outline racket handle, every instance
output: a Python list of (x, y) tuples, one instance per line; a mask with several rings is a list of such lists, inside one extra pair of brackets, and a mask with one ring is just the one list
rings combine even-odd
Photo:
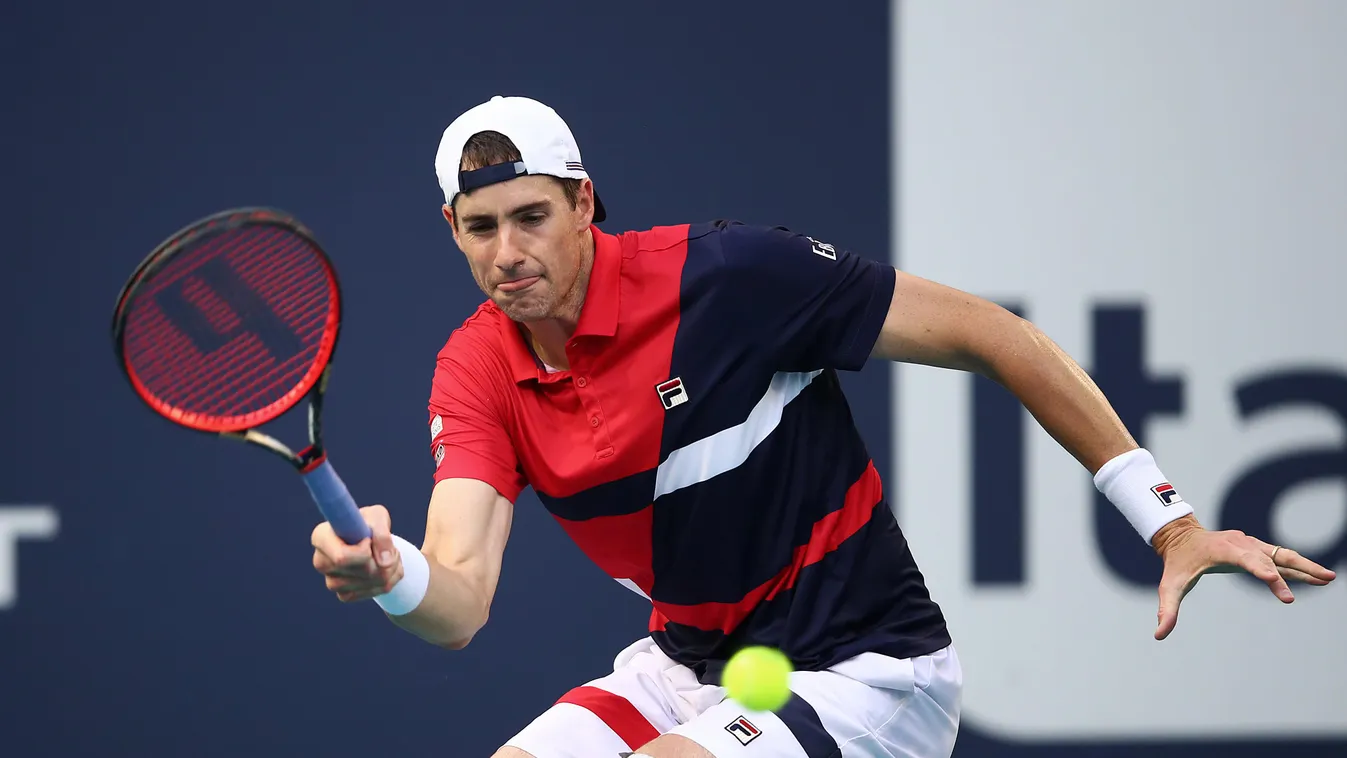
[(371, 531), (360, 513), (355, 501), (329, 461), (324, 460), (319, 466), (301, 475), (324, 518), (329, 522), (336, 534), (348, 544), (356, 544), (371, 535)]

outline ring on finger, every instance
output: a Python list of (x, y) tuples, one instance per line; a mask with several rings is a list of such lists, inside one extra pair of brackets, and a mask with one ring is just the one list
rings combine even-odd
[(1278, 545), (1273, 547), (1274, 548), (1270, 556), (1271, 561), (1276, 565), (1276, 556), (1278, 552), (1282, 549), (1282, 546)]

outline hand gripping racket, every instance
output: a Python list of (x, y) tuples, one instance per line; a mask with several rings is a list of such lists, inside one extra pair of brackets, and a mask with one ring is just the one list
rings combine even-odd
[[(112, 330), (118, 363), (138, 396), (156, 413), (184, 427), (256, 445), (282, 456), (297, 468), (324, 518), (347, 544), (356, 544), (371, 534), (349, 492), (325, 456), (320, 412), (341, 323), (340, 289), (334, 267), (310, 231), (285, 212), (263, 208), (241, 208), (216, 213), (187, 226), (160, 244), (143, 260), (122, 289), (115, 308)], [(291, 410), (307, 396), (309, 445), (297, 453), (258, 428)]]

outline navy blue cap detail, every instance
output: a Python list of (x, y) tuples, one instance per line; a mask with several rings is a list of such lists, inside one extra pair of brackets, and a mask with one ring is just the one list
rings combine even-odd
[(522, 160), (509, 163), (492, 165), (470, 171), (459, 171), (459, 187), (461, 192), (466, 192), (480, 187), (513, 179), (529, 174)]
[[(459, 192), (467, 192), (484, 186), (509, 180), (530, 174), (521, 160), (513, 162), (493, 165), (469, 171), (459, 171)], [(595, 206), (593, 222), (598, 223), (606, 220), (606, 208), (595, 192)], [(584, 170), (579, 164), (575, 162), (574, 167)], [(568, 167), (573, 166), (568, 162)]]

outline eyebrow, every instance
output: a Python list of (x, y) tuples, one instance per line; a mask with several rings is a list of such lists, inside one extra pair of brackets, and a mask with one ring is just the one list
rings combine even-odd
[[(527, 213), (547, 210), (551, 205), (550, 201), (542, 200), (520, 205), (508, 211), (505, 216), (510, 217), (522, 215)], [(461, 220), (463, 224), (484, 221), (492, 221), (496, 218), (493, 214), (483, 213), (464, 215)]]

